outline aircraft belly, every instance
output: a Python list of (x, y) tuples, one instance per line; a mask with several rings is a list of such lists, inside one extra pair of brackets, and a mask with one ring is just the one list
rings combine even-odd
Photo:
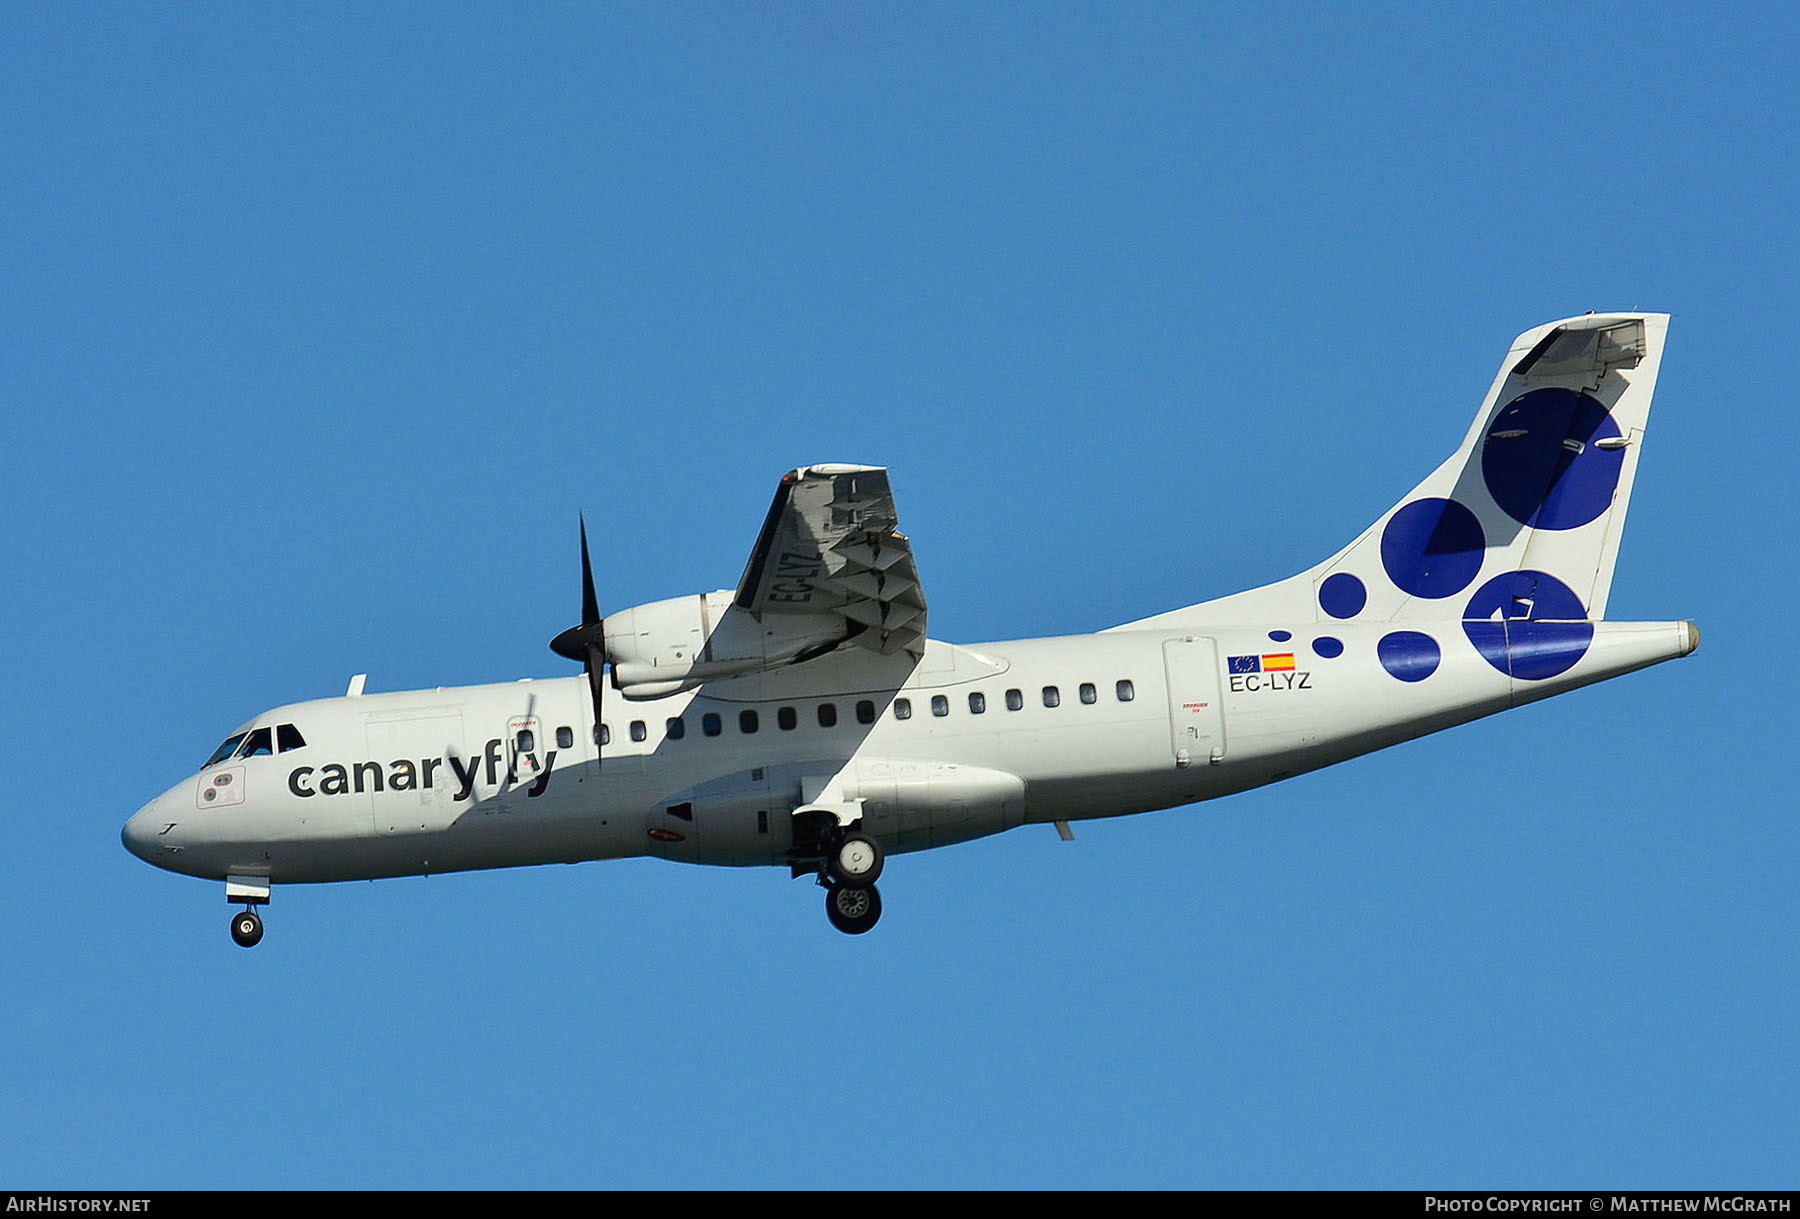
[(310, 883), (359, 878), (380, 878), (505, 867), (617, 858), (641, 853), (641, 818), (576, 819), (547, 817), (531, 821), (517, 820), (435, 831), (385, 834), (374, 838), (299, 840), (268, 845), (266, 870), (275, 883)]

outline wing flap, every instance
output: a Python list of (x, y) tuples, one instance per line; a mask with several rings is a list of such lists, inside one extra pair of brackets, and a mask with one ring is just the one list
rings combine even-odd
[(843, 618), (855, 643), (889, 656), (900, 651), (923, 652), (927, 611), (909, 540), (899, 530), (886, 468), (849, 465), (817, 465), (796, 469), (783, 477), (736, 594), (736, 605), (761, 620), (766, 615), (829, 613)]

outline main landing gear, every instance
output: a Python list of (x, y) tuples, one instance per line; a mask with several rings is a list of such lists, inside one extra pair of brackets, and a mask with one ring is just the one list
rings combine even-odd
[(874, 884), (883, 872), (885, 854), (878, 839), (860, 829), (860, 821), (847, 826), (839, 822), (840, 811), (826, 806), (795, 810), (793, 844), (788, 853), (794, 878), (811, 874), (826, 891), (826, 915), (833, 926), (845, 934), (860, 935), (874, 927), (881, 914), (881, 897)]
[(841, 837), (830, 857), (829, 870), (833, 878), (846, 885), (870, 888), (879, 877), (884, 867), (884, 857), (879, 845), (874, 839), (859, 832), (852, 832)]
[(873, 928), (881, 915), (881, 899), (875, 883), (883, 871), (884, 854), (877, 839), (857, 831), (844, 832), (833, 826), (821, 834), (822, 860), (818, 870), (819, 883), (826, 888), (825, 906), (828, 919), (834, 927), (845, 934), (860, 935)]
[(826, 883), (826, 914), (832, 925), (844, 934), (859, 935), (873, 928), (879, 919), (882, 907), (879, 892), (874, 886), (855, 886), (833, 881)]

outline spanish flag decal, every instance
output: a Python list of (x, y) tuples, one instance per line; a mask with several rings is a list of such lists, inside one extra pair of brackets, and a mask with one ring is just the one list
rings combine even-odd
[(1295, 660), (1293, 652), (1281, 654), (1262, 654), (1261, 659), (1261, 667), (1263, 672), (1290, 671), (1295, 669)]

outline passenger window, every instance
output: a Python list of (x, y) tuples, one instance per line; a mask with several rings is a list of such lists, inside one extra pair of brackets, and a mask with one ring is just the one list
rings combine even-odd
[(818, 722), (821, 727), (829, 728), (835, 726), (838, 718), (835, 703), (823, 703), (819, 705), (817, 714)]
[(968, 696), (969, 711), (973, 714), (981, 714), (985, 712), (986, 708), (985, 694), (980, 692), (971, 692)]
[(1079, 695), (1081, 703), (1090, 705), (1097, 702), (1097, 691), (1095, 685), (1090, 682), (1082, 682), (1079, 688)]
[(865, 725), (873, 723), (876, 717), (875, 707), (871, 700), (864, 699), (857, 702), (855, 708), (858, 722)]
[(708, 712), (703, 715), (702, 720), (703, 733), (709, 737), (716, 737), (722, 734), (722, 722), (720, 716), (716, 713)]
[(931, 700), (931, 709), (934, 717), (944, 717), (948, 715), (949, 703), (947, 696), (941, 695), (934, 695)]
[(1043, 687), (1042, 692), (1043, 705), (1047, 708), (1057, 708), (1060, 704), (1060, 695), (1058, 687), (1052, 685)]
[(1116, 682), (1115, 690), (1118, 701), (1123, 702), (1133, 701), (1135, 695), (1133, 683), (1130, 679), (1122, 679)]
[(238, 752), (238, 756), (244, 758), (269, 755), (273, 753), (271, 729), (264, 727), (251, 732)]
[(778, 708), (777, 715), (778, 727), (785, 732), (797, 728), (797, 714), (793, 706), (783, 706)]
[(610, 727), (604, 723), (601, 723), (596, 726), (594, 734), (596, 744), (600, 746), (605, 746), (611, 743)]
[(905, 698), (897, 698), (894, 702), (893, 707), (894, 715), (897, 720), (906, 720), (910, 719), (912, 711), (910, 700)]
[(290, 724), (282, 724), (277, 727), (276, 734), (277, 748), (278, 752), (283, 753), (304, 747), (305, 741), (294, 725)]
[(759, 726), (759, 718), (756, 710), (746, 709), (739, 712), (740, 731), (746, 735), (757, 733)]
[(680, 717), (671, 717), (666, 720), (666, 737), (671, 740), (682, 740), (685, 735), (685, 721)]
[(1023, 703), (1022, 692), (1015, 688), (1005, 691), (1005, 703), (1008, 711), (1018, 711), (1022, 709)]
[(647, 724), (641, 720), (633, 720), (630, 725), (630, 739), (635, 742), (644, 742), (647, 738)]
[(572, 748), (574, 736), (572, 729), (566, 726), (559, 726), (556, 731), (557, 748), (565, 750)]
[(521, 729), (516, 735), (515, 743), (517, 752), (528, 753), (535, 751), (535, 734), (529, 729)]

